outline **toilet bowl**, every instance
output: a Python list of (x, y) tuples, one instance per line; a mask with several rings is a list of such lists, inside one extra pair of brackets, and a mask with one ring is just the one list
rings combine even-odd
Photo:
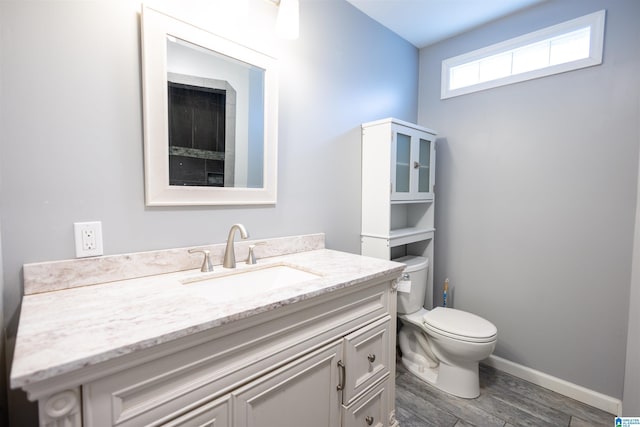
[(497, 328), (490, 322), (476, 315), (457, 309), (438, 307), (428, 311), (423, 306), (427, 285), (427, 277), (428, 261), (422, 257), (404, 257), (394, 260), (407, 264), (403, 279), (398, 289), (398, 315), (401, 325), (398, 335), (398, 343), (402, 354), (401, 361), (408, 371), (444, 391), (459, 397), (472, 398), (479, 396), (479, 384), (478, 363), (493, 352), (497, 339)]

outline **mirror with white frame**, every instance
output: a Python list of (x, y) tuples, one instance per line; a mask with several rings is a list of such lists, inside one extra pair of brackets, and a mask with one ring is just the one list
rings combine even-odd
[(145, 171), (145, 198), (147, 206), (276, 204), (277, 116), (277, 78), (276, 59), (147, 7), (143, 7), (142, 19), (143, 91)]

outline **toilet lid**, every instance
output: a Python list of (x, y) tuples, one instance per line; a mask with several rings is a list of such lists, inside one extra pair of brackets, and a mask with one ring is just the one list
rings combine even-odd
[(495, 338), (498, 329), (490, 322), (474, 314), (459, 310), (449, 308), (437, 307), (423, 315), (423, 321), (425, 326), (436, 331), (448, 336), (457, 337), (463, 340), (479, 342), (488, 341)]

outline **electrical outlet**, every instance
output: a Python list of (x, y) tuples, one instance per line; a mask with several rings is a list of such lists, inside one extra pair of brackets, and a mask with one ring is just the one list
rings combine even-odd
[(103, 248), (101, 222), (96, 221), (94, 222), (88, 222), (74, 223), (75, 244), (76, 254), (77, 258), (103, 255)]

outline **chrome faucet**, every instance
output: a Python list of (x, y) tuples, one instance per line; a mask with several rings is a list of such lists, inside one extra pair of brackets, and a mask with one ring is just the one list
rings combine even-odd
[(223, 266), (225, 268), (236, 268), (234, 241), (235, 231), (238, 230), (240, 231), (242, 239), (247, 239), (249, 236), (248, 232), (242, 224), (234, 224), (231, 228), (228, 236), (227, 243), (224, 255)]

